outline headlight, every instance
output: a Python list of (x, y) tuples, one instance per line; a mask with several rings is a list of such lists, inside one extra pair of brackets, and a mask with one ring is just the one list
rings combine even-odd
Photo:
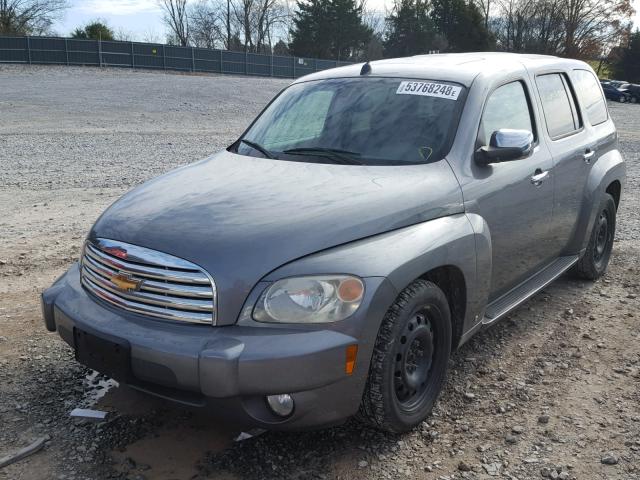
[(289, 278), (277, 281), (264, 291), (253, 310), (253, 318), (260, 322), (293, 323), (324, 323), (340, 321), (352, 315), (360, 306), (364, 292), (364, 285), (361, 279), (353, 276), (339, 275), (321, 275)]

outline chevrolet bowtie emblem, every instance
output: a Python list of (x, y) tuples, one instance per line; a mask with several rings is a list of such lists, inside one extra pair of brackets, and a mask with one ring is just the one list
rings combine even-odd
[(131, 292), (139, 290), (139, 289), (144, 281), (139, 280), (135, 280), (123, 274), (117, 274), (119, 275), (111, 276), (110, 280), (119, 290)]

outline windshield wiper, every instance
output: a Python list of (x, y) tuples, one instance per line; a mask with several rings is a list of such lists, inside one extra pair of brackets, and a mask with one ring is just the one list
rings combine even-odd
[(285, 150), (282, 153), (293, 155), (309, 155), (320, 156), (331, 159), (343, 164), (358, 165), (363, 165), (365, 164), (361, 161), (353, 157), (360, 157), (360, 153), (345, 150), (329, 148), (315, 147), (302, 147), (300, 148), (296, 148)]
[(270, 159), (275, 159), (276, 157), (268, 150), (259, 144), (245, 139), (240, 139), (239, 141), (258, 151), (264, 155), (266, 157)]

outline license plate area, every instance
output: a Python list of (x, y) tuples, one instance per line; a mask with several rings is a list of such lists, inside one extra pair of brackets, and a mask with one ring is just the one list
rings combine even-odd
[(131, 374), (130, 361), (130, 347), (127, 341), (121, 340), (112, 340), (97, 336), (78, 328), (74, 328), (75, 357), (77, 361), (120, 382), (127, 382), (130, 378)]

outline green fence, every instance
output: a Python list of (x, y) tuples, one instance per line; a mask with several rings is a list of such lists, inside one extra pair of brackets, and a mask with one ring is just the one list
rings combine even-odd
[(97, 66), (168, 70), (276, 77), (295, 78), (318, 71), (350, 64), (347, 62), (299, 57), (278, 56), (222, 50), (191, 47), (181, 47), (157, 44), (130, 42), (87, 40), (45, 37), (0, 37), (0, 63), (14, 63)]

